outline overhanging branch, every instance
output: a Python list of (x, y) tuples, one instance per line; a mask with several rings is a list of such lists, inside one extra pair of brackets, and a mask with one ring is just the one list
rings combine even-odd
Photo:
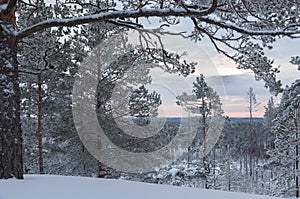
[(108, 22), (115, 19), (135, 18), (142, 17), (164, 17), (168, 16), (189, 17), (195, 17), (198, 21), (213, 25), (219, 27), (223, 29), (232, 30), (242, 34), (257, 36), (263, 35), (268, 36), (286, 36), (293, 37), (300, 34), (300, 30), (294, 27), (294, 30), (253, 30), (241, 27), (233, 23), (229, 23), (225, 21), (221, 21), (208, 16), (213, 9), (215, 9), (214, 3), (211, 7), (203, 10), (195, 9), (179, 8), (157, 9), (143, 9), (127, 11), (114, 11), (103, 13), (95, 14), (79, 17), (60, 19), (52, 19), (41, 22), (29, 27), (22, 30), (17, 33), (17, 38), (20, 39), (46, 28), (64, 26), (72, 26), (95, 22)]
[(250, 30), (231, 23), (229, 23), (222, 21), (214, 19), (207, 17), (201, 16), (196, 18), (200, 21), (201, 21), (205, 22), (209, 24), (217, 26), (224, 29), (233, 30), (239, 33), (248, 35), (257, 36), (263, 35), (268, 36), (291, 36), (295, 35), (300, 34), (300, 30), (299, 29), (295, 30)]
[(74, 26), (88, 23), (97, 22), (101, 22), (121, 18), (129, 18), (148, 17), (152, 17), (157, 16), (155, 17), (176, 16), (180, 16), (184, 17), (189, 15), (194, 16), (203, 16), (207, 15), (207, 9), (203, 10), (189, 9), (189, 12), (185, 9), (181, 8), (170, 8), (166, 9), (143, 9), (128, 11), (115, 11), (104, 13), (95, 14), (79, 17), (70, 18), (62, 19), (52, 19), (41, 22), (29, 27), (22, 30), (17, 33), (16, 38), (21, 39), (34, 33), (46, 28), (64, 26)]

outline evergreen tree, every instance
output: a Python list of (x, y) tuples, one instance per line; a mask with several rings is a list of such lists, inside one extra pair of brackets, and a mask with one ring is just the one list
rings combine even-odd
[(268, 101), (267, 105), (265, 108), (265, 112), (264, 117), (267, 134), (266, 141), (266, 148), (269, 149), (274, 149), (274, 147), (275, 135), (273, 135), (271, 129), (274, 125), (275, 124), (274, 119), (275, 121), (277, 109), (274, 103), (274, 100), (272, 96)]
[[(192, 153), (196, 154), (196, 159), (202, 159), (201, 163), (205, 173), (209, 173), (210, 171), (209, 165), (206, 159), (207, 155), (207, 133), (209, 126), (208, 116), (212, 116), (221, 115), (223, 112), (221, 108), (221, 102), (219, 97), (217, 93), (206, 83), (203, 75), (201, 74), (199, 78), (198, 76), (193, 84), (193, 94), (188, 96), (185, 92), (182, 96), (177, 96), (177, 104), (185, 107), (188, 111), (201, 117), (199, 126), (199, 130), (191, 147)], [(205, 184), (205, 188), (209, 188), (206, 182)], [(202, 157), (199, 157), (199, 154), (202, 154)], [(201, 153), (199, 148), (202, 147)], [(201, 139), (203, 143), (201, 146)]]
[[(23, 39), (48, 28), (59, 27), (68, 27), (95, 22), (101, 22), (138, 30), (142, 32), (158, 34), (166, 34), (165, 27), (174, 26), (181, 22), (182, 17), (189, 18), (193, 23), (195, 31), (189, 31), (189, 37), (195, 40), (199, 40), (206, 35), (212, 41), (217, 51), (232, 59), (237, 63), (239, 68), (254, 70), (257, 80), (263, 79), (272, 93), (278, 94), (281, 83), (275, 79), (278, 71), (272, 67), (272, 61), (267, 58), (264, 53), (265, 48), (271, 48), (271, 44), (275, 41), (275, 36), (286, 36), (293, 37), (299, 34), (297, 2), (289, 1), (267, 1), (261, 2), (247, 1), (223, 2), (216, 0), (200, 2), (196, 1), (188, 2), (167, 0), (146, 2), (134, 0), (130, 1), (121, 1), (117, 4), (113, 1), (57, 1), (49, 11), (52, 16), (29, 23), (24, 22), (25, 27), (18, 27), (20, 19), (26, 22), (26, 18), (20, 18), (17, 13), (24, 8), (30, 10), (38, 8), (39, 1), (0, 0), (0, 7), (0, 76), (0, 104), (4, 105), (0, 107), (1, 151), (0, 178), (9, 178), (13, 176), (19, 179), (23, 179), (22, 134), (20, 119), (20, 98), (18, 57), (19, 45)], [(152, 23), (151, 31), (145, 30), (145, 26), (139, 22), (141, 17), (159, 17), (158, 23)], [(184, 64), (176, 69), (185, 73), (192, 70)], [(177, 34), (182, 34), (183, 30), (179, 30)], [(71, 29), (66, 28), (66, 33)]]
[[(249, 137), (250, 139), (248, 147), (249, 161), (249, 175), (251, 178), (249, 179), (253, 180), (254, 175), (253, 174), (254, 166), (254, 162), (253, 157), (254, 159), (255, 145), (257, 143), (255, 143), (253, 138), (256, 133), (254, 130), (253, 121), (253, 113), (255, 110), (255, 109), (259, 104), (258, 102), (257, 104), (256, 96), (252, 87), (250, 87), (248, 93), (247, 91), (247, 96), (249, 107), (248, 105), (249, 115)], [(247, 160), (247, 155), (246, 158)]]
[(160, 96), (157, 92), (153, 91), (152, 93), (148, 93), (148, 89), (146, 89), (144, 85), (143, 85), (136, 89), (135, 89), (130, 97), (129, 102), (130, 116), (132, 116), (136, 117), (136, 118), (135, 122), (140, 125), (146, 125), (150, 123), (150, 118), (155, 117), (158, 115), (158, 107), (162, 102)]
[(286, 87), (283, 93), (282, 99), (280, 104), (278, 110), (276, 117), (274, 121), (274, 125), (271, 129), (271, 132), (276, 136), (273, 149), (268, 150), (268, 154), (270, 155), (270, 164), (276, 168), (273, 181), (276, 187), (275, 194), (278, 195), (288, 197), (293, 197), (291, 196), (299, 197), (299, 129), (299, 114), (300, 114), (299, 110), (300, 100), (299, 96), (300, 90), (300, 81), (296, 80), (290, 87)]

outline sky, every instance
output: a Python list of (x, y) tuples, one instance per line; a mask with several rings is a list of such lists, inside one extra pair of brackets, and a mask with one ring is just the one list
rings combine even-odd
[[(264, 86), (264, 82), (260, 81), (255, 81), (253, 73), (250, 71), (236, 69), (235, 63), (231, 60), (222, 55), (218, 54), (210, 41), (205, 38), (196, 44), (189, 39), (184, 39), (179, 36), (175, 36), (171, 37), (163, 36), (164, 44), (165, 48), (178, 53), (182, 53), (185, 51), (189, 54), (185, 57), (189, 60), (193, 60), (198, 63), (196, 73), (186, 78), (174, 74), (172, 75), (162, 72), (161, 70), (155, 69), (151, 72), (153, 80), (151, 85), (146, 86), (151, 90), (155, 90), (161, 93), (162, 100), (162, 104), (159, 109), (159, 116), (178, 117), (185, 116), (188, 114), (175, 104), (175, 97), (183, 92), (191, 93), (192, 89), (192, 83), (198, 74), (204, 74), (209, 85), (218, 92), (221, 98), (225, 115), (232, 117), (248, 117), (249, 113), (246, 94), (250, 87), (253, 87), (257, 99), (258, 105), (254, 111), (253, 115), (257, 117), (262, 117), (264, 113), (264, 107), (271, 96), (267, 89)], [(291, 83), (299, 77), (300, 73), (295, 66), (289, 63), (291, 56), (300, 55), (300, 41), (289, 39), (280, 39), (273, 45), (273, 49), (265, 53), (270, 57), (275, 60), (274, 66), (280, 66), (281, 73), (277, 77), (283, 82), (283, 87)], [(185, 30), (187, 33), (192, 30), (193, 25), (190, 20), (183, 18), (178, 26), (172, 26), (170, 32), (180, 32)], [(154, 27), (158, 24), (159, 18), (153, 18), (149, 19), (141, 18), (139, 22), (143, 24), (145, 28)], [(138, 38), (136, 35), (131, 38), (133, 43), (137, 42)], [(280, 103), (280, 95), (275, 98), (275, 102)], [(52, 3), (52, 0), (47, 1)]]
[[(218, 54), (210, 42), (205, 39), (197, 43), (194, 42), (189, 39), (185, 39), (179, 36), (161, 36), (164, 46), (167, 50), (181, 54), (186, 53), (183, 59), (198, 62), (195, 73), (185, 78), (176, 74), (169, 74), (157, 68), (151, 71), (152, 80), (152, 84), (147, 87), (161, 93), (162, 100), (162, 104), (159, 109), (159, 116), (164, 117), (183, 117), (189, 114), (176, 105), (176, 96), (183, 92), (192, 93), (192, 83), (200, 74), (204, 74), (208, 83), (213, 89), (217, 91), (221, 98), (225, 115), (232, 117), (249, 117), (249, 112), (247, 98), (247, 92), (251, 86), (254, 90), (258, 104), (253, 113), (254, 117), (263, 117), (264, 109), (271, 95), (264, 85), (264, 81), (256, 81), (252, 71), (237, 69), (234, 62), (221, 54)], [(291, 83), (299, 77), (300, 73), (295, 66), (289, 63), (291, 56), (300, 55), (300, 42), (289, 39), (282, 39), (274, 44), (274, 48), (266, 53), (270, 58), (275, 60), (274, 66), (280, 66), (281, 73), (278, 76), (284, 86)], [(280, 95), (274, 99), (278, 103), (280, 100)], [(131, 38), (136, 41), (136, 35)]]

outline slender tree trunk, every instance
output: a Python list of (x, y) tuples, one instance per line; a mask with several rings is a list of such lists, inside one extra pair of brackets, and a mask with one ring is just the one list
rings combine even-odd
[(245, 172), (245, 176), (248, 177), (248, 158), (246, 153), (245, 155), (245, 160), (244, 164)]
[[(19, 179), (23, 179), (23, 167), (22, 144), (22, 135), (20, 123), (20, 93), (18, 77), (17, 52), (17, 40), (13, 34), (14, 28), (13, 22), (7, 21), (8, 16), (4, 16), (2, 12), (0, 18), (0, 131), (1, 135), (0, 138), (1, 142), (0, 165), (0, 178), (10, 178), (14, 176)], [(6, 17), (6, 19), (2, 18)]]
[(216, 186), (216, 149), (214, 149), (213, 152), (213, 188), (216, 189), (217, 189)]
[(83, 144), (82, 145), (82, 151), (81, 149), (83, 161), (82, 162), (83, 175), (86, 176), (87, 174), (87, 165), (85, 157), (85, 148)]
[[(296, 140), (295, 153), (296, 151), (295, 157), (296, 161), (295, 159), (295, 181), (296, 187), (294, 188), (296, 188), (295, 192), (296, 190), (295, 197), (298, 198), (299, 198), (299, 178), (298, 174), (299, 168), (299, 142), (298, 144), (299, 140), (299, 137), (298, 132), (299, 134), (298, 125), (298, 120), (297, 113), (296, 111)], [(297, 112), (299, 110), (296, 109)]]
[(243, 163), (242, 162), (242, 153), (240, 153), (239, 162), (240, 162), (240, 166), (239, 171), (240, 169), (240, 174), (242, 174)]
[[(259, 177), (259, 171), (257, 170), (255, 170), (255, 182), (257, 185), (258, 182), (258, 177), (259, 179), (258, 175)], [(258, 167), (258, 156), (257, 158), (256, 156), (255, 161), (254, 169)]]
[(249, 107), (250, 113), (250, 127), (249, 131), (250, 130), (249, 134), (250, 138), (249, 155), (249, 169), (251, 180), (252, 178), (252, 162), (253, 150), (252, 152), (253, 146), (253, 137), (252, 122), (252, 115), (253, 117), (252, 113), (253, 109), (252, 104), (253, 106), (252, 97), (253, 96), (249, 95), (250, 105), (249, 103), (250, 107), (249, 105), (250, 109)]
[[(28, 83), (28, 102), (26, 103), (27, 105), (27, 115), (26, 113), (27, 119), (27, 132), (23, 132), (24, 137), (29, 136), (30, 136), (32, 128), (31, 112), (32, 100), (32, 95), (31, 97), (32, 89), (32, 84), (31, 79)], [(30, 150), (28, 153), (26, 153), (27, 148), (29, 151), (30, 149), (28, 148), (30, 147), (25, 144), (24, 143), (23, 150), (23, 158), (29, 160), (31, 159), (31, 154)], [(24, 174), (27, 174), (30, 170), (30, 168), (27, 168), (27, 166), (25, 162), (23, 167)]]
[(203, 131), (203, 147), (202, 162), (203, 166), (205, 170), (206, 171), (207, 171), (206, 158), (206, 119), (205, 114), (202, 115)]
[(249, 154), (249, 174), (252, 180), (252, 173), (253, 171), (252, 172), (253, 164), (252, 157), (253, 159), (252, 154), (252, 150), (250, 147)]
[(299, 158), (298, 160), (299, 152), (299, 146), (297, 142), (296, 147), (296, 162), (295, 166), (296, 172), (295, 170), (296, 174), (295, 179), (296, 183), (295, 181), (296, 185), (296, 198), (299, 198), (299, 178), (298, 174), (299, 166)]
[[(203, 135), (203, 147), (202, 162), (205, 172), (208, 173), (209, 171), (209, 170), (206, 160), (206, 146), (207, 148), (206, 143), (207, 145), (206, 140), (206, 136), (207, 138), (206, 132), (207, 128), (206, 130), (206, 115), (204, 111), (203, 111), (202, 115)], [(208, 189), (208, 184), (207, 179), (206, 177), (205, 185), (205, 189)], [(206, 106), (205, 105), (205, 102), (203, 97), (202, 99), (202, 107)]]
[(43, 158), (43, 154), (42, 133), (42, 81), (41, 74), (42, 73), (38, 74), (38, 148), (39, 166), (39, 170), (40, 174), (44, 174)]
[(191, 151), (191, 147), (189, 145), (188, 149), (187, 158), (187, 166), (189, 169), (191, 162), (191, 161), (190, 158), (191, 160), (190, 155)]
[(227, 175), (227, 191), (231, 191), (231, 173), (230, 162), (230, 158), (228, 158), (226, 167), (227, 169), (227, 173), (226, 171)]
[(27, 107), (28, 106), (27, 110), (28, 108), (27, 113), (27, 117), (28, 121), (27, 125), (27, 129), (31, 129), (32, 124), (31, 121), (31, 109), (30, 111), (32, 104), (32, 99), (31, 95), (32, 91), (32, 84), (31, 80), (27, 83), (29, 84), (28, 89), (29, 89), (28, 93), (29, 93), (28, 97), (28, 101), (27, 105), (28, 103)]

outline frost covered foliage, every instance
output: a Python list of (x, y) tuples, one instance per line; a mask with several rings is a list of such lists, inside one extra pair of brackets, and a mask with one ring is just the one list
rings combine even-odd
[[(193, 64), (177, 63), (178, 55), (166, 53), (159, 39), (161, 35), (169, 34), (182, 36), (197, 41), (208, 38), (217, 51), (235, 61), (239, 68), (252, 70), (255, 74), (257, 80), (264, 80), (266, 85), (273, 94), (278, 94), (281, 90), (281, 83), (276, 79), (277, 69), (273, 67), (273, 61), (267, 58), (264, 51), (271, 48), (273, 42), (282, 37), (298, 38), (300, 32), (299, 1), (269, 0), (258, 1), (250, 0), (194, 0), (190, 1), (178, 0), (134, 0), (130, 1), (75, 0), (49, 1), (41, 0), (24, 1), (10, 0), (0, 0), (0, 80), (0, 89), (1, 101), (0, 114), (1, 128), (0, 178), (9, 178), (14, 176), (23, 179), (22, 135), (19, 110), (19, 103), (22, 99), (18, 84), (24, 80), (19, 77), (19, 69), (23, 69), (23, 72), (34, 74), (39, 73), (43, 70), (43, 78), (50, 77), (52, 73), (48, 69), (59, 69), (52, 80), (61, 85), (65, 79), (60, 77), (67, 74), (74, 75), (67, 65), (81, 62), (84, 56), (102, 39), (122, 31), (133, 29), (139, 33), (143, 51), (147, 51), (149, 56), (161, 55), (161, 66), (165, 66), (166, 71), (177, 72), (186, 76), (194, 71)], [(47, 83), (43, 83), (43, 93), (50, 87)], [(61, 50), (65, 47), (72, 49), (73, 53)], [(187, 20), (192, 23), (191, 27), (185, 26)], [(47, 99), (57, 100), (48, 93)], [(30, 85), (30, 80), (24, 82), (26, 86)], [(156, 42), (152, 41), (151, 36), (157, 38)], [(176, 61), (169, 65), (170, 58)], [(96, 25), (85, 25), (95, 21)], [(297, 57), (293, 62), (298, 63)], [(51, 117), (55, 117), (54, 110)], [(56, 84), (53, 88), (59, 88)], [(66, 112), (62, 111), (58, 115)], [(72, 38), (76, 39), (70, 42)]]
[(158, 170), (160, 171), (152, 176), (152, 177), (156, 179), (158, 184), (166, 184), (178, 186), (199, 187), (197, 188), (202, 187), (201, 188), (205, 187), (206, 177), (205, 171), (203, 168), (192, 165), (194, 166), (188, 165), (185, 161), (185, 163), (178, 164)]
[(270, 131), (275, 135), (274, 148), (269, 150), (268, 153), (270, 156), (270, 160), (269, 168), (273, 166), (273, 176), (274, 194), (280, 196), (290, 197), (299, 195), (299, 189), (297, 184), (299, 183), (298, 174), (299, 176), (299, 135), (300, 125), (299, 121), (300, 117), (300, 111), (299, 107), (300, 103), (300, 80), (296, 80), (290, 87), (285, 88), (280, 105), (277, 109), (277, 113), (276, 117), (273, 121), (274, 125)]
[(295, 56), (294, 58), (293, 56), (290, 62), (293, 64), (298, 66), (298, 70), (300, 70), (300, 56)]
[[(41, 172), (40, 165), (43, 169), (43, 173), (51, 174), (72, 175), (97, 176), (98, 170), (98, 161), (93, 158), (84, 148), (79, 138), (73, 123), (73, 117), (71, 107), (72, 88), (76, 71), (78, 67), (75, 63), (88, 54), (88, 50), (78, 46), (86, 46), (87, 44), (82, 41), (86, 36), (85, 34), (76, 35), (76, 38), (69, 37), (68, 40), (65, 36), (67, 32), (62, 29), (47, 29), (38, 34), (25, 38), (19, 46), (19, 54), (18, 58), (20, 74), (21, 100), (21, 122), (23, 131), (24, 143), (24, 171), (27, 173), (37, 173)], [(39, 20), (45, 19), (53, 17), (53, 8), (43, 1), (39, 1), (37, 5), (36, 9), (25, 9), (26, 5), (21, 4), (25, 8), (18, 12), (20, 27), (34, 23)], [(90, 30), (88, 26), (82, 27), (81, 28), (89, 31), (89, 36), (97, 33)], [(40, 113), (41, 132), (38, 129), (38, 117)], [(104, 38), (105, 28), (102, 34), (97, 32), (98, 37)], [(41, 103), (41, 111), (38, 110), (38, 103)], [(41, 133), (41, 141), (39, 144), (38, 136)], [(38, 90), (38, 84), (41, 84), (41, 91)], [(76, 40), (79, 36), (82, 40)], [(38, 153), (41, 148), (42, 154)], [(41, 157), (42, 161), (38, 162)], [(65, 37), (64, 41), (61, 37)]]
[[(137, 30), (141, 33), (154, 34), (157, 36), (171, 32), (174, 26), (176, 30), (184, 22), (183, 17), (192, 22), (193, 26), (185, 30), (181, 30), (171, 34), (175, 34), (187, 36), (194, 40), (198, 41), (205, 37), (209, 38), (217, 51), (236, 61), (238, 68), (247, 69), (251, 69), (255, 74), (258, 80), (264, 80), (272, 93), (277, 94), (280, 90), (281, 83), (276, 78), (277, 69), (273, 67), (273, 61), (268, 59), (263, 51), (272, 48), (272, 43), (276, 41), (276, 36), (282, 36), (293, 37), (299, 35), (299, 17), (298, 2), (288, 1), (269, 1), (265, 0), (257, 1), (250, 0), (240, 1), (215, 0), (207, 1), (200, 1), (196, 0), (190, 1), (171, 0), (151, 1), (138, 0), (128, 1), (98, 1), (98, 0), (86, 1), (82, 0), (68, 1), (63, 0), (50, 5), (41, 13), (39, 10), (45, 5), (45, 1), (30, 2), (30, 4), (20, 2), (20, 8), (27, 9), (27, 19), (36, 18), (32, 21), (25, 20), (26, 18), (18, 18), (22, 27), (18, 34), (21, 39), (41, 29), (58, 26), (72, 26), (85, 23), (98, 21), (107, 23), (105, 25), (93, 27), (95, 31), (101, 31), (106, 28), (123, 27), (126, 29), (133, 29)], [(84, 34), (84, 32), (68, 28), (62, 28), (67, 37), (71, 34)], [(145, 24), (143, 21), (138, 19), (143, 17), (148, 17), (150, 24)], [(96, 44), (95, 37), (89, 37), (86, 41)], [(153, 18), (158, 16), (159, 20), (154, 19), (156, 23), (151, 23)], [(44, 17), (35, 17), (39, 15)]]
[(130, 116), (131, 116), (135, 117), (134, 122), (139, 125), (146, 125), (150, 123), (150, 118), (155, 117), (158, 115), (158, 108), (160, 104), (161, 106), (162, 100), (161, 102), (160, 94), (154, 91), (151, 93), (148, 92), (148, 88), (147, 90), (144, 85), (143, 85), (136, 89), (135, 89), (130, 97), (129, 102)]
[[(227, 120), (224, 127), (222, 135), (214, 149), (208, 154), (206, 163), (208, 170), (203, 167), (202, 158), (194, 155), (195, 151), (190, 150), (179, 159), (172, 164), (158, 169), (154, 172), (139, 174), (121, 173), (120, 178), (122, 179), (162, 184), (166, 184), (178, 186), (204, 188), (228, 191), (243, 192), (265, 194), (272, 194), (271, 189), (271, 183), (270, 179), (272, 174), (267, 168), (261, 167), (268, 160), (264, 148), (266, 141), (267, 133), (262, 122), (253, 121), (253, 125), (254, 129), (251, 135), (248, 121), (231, 121)], [(169, 128), (176, 124), (171, 122), (168, 130), (170, 134), (177, 129)], [(161, 137), (157, 142), (164, 142), (165, 137)], [(250, 167), (254, 172), (250, 175)], [(250, 157), (254, 160), (250, 163)]]

